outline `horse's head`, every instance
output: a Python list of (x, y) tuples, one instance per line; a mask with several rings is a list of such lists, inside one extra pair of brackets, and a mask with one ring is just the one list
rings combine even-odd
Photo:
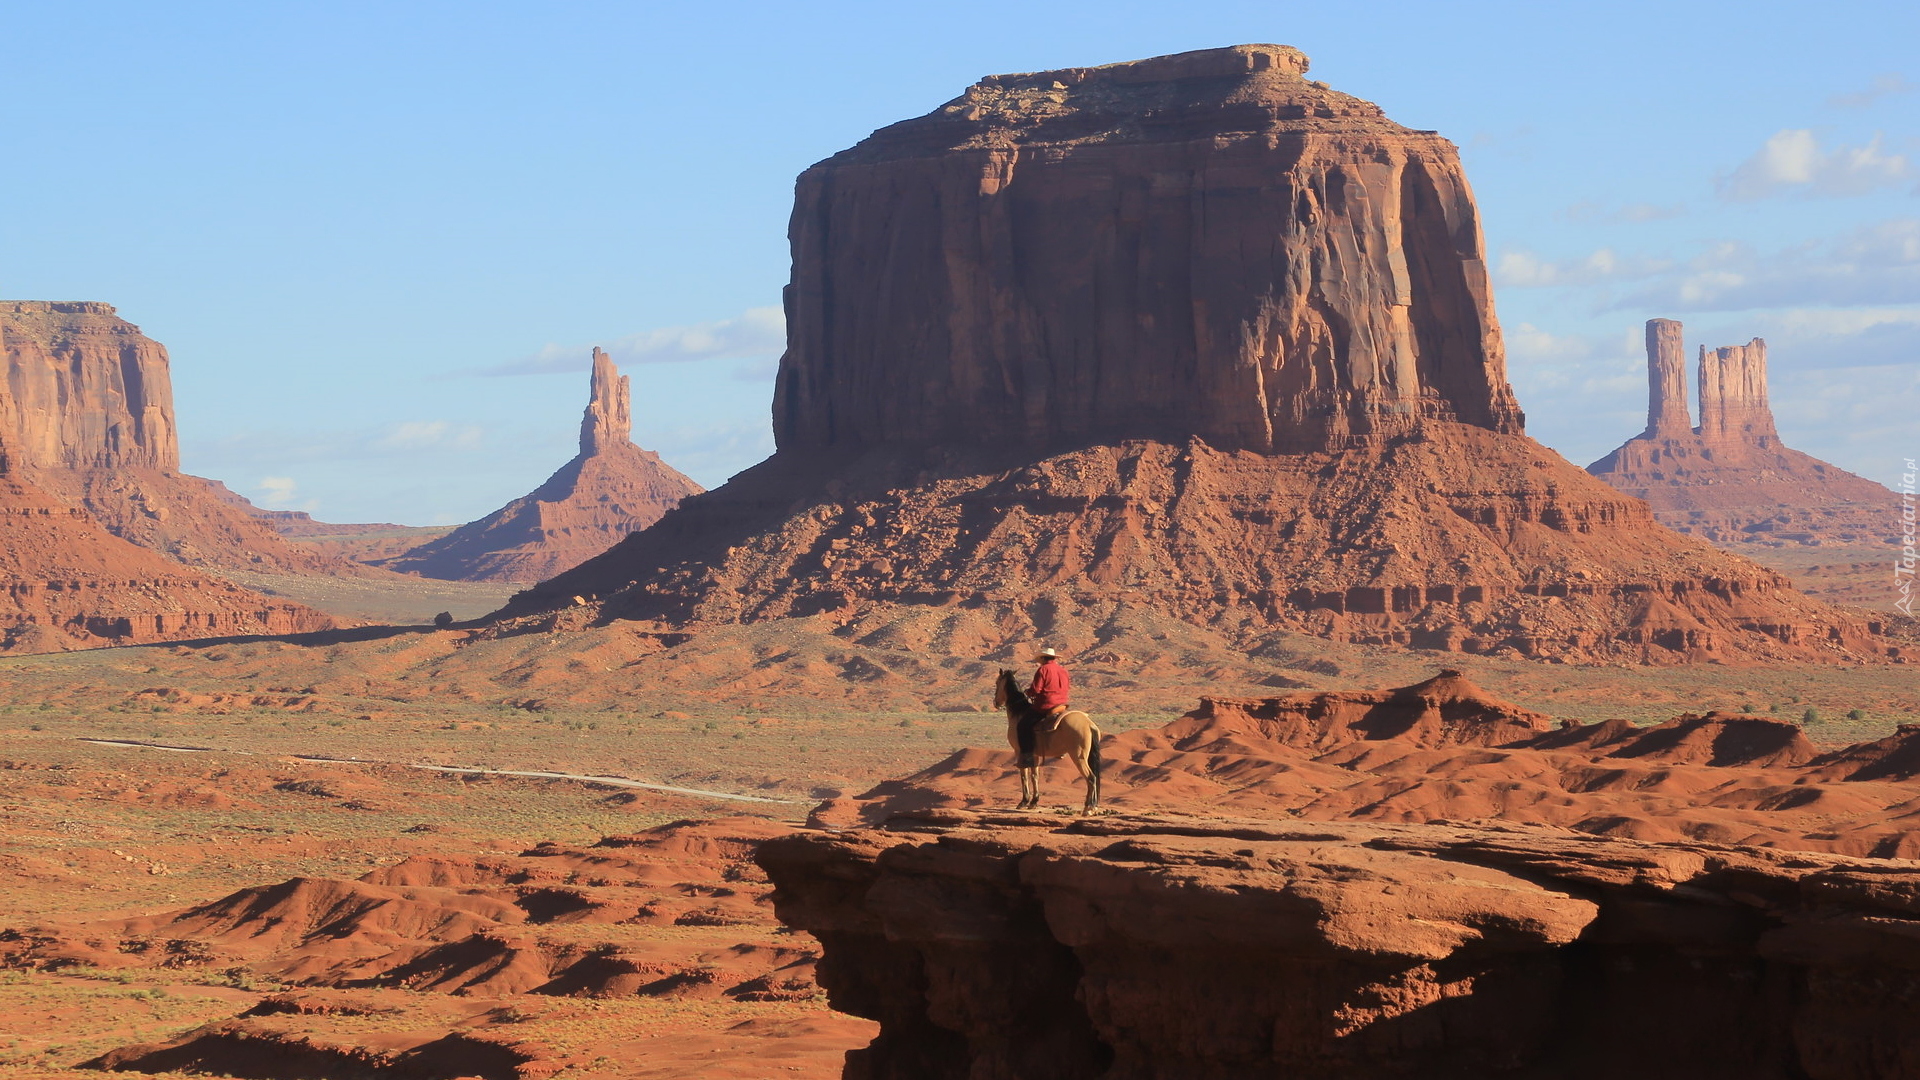
[(997, 709), (1002, 709), (1006, 707), (1008, 691), (1013, 682), (1013, 674), (1011, 670), (1001, 668), (996, 682), (993, 706)]

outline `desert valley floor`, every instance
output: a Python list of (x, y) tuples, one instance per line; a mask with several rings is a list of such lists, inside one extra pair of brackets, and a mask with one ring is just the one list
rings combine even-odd
[[(310, 1075), (665, 1076), (832, 1077), (876, 1025), (831, 1011), (812, 977), (813, 940), (778, 925), (749, 856), (753, 840), (804, 820), (815, 804), (927, 768), (970, 746), (1004, 753), (1004, 722), (990, 707), (992, 663), (968, 657), (934, 665), (904, 649), (859, 645), (800, 619), (711, 632), (660, 654), (617, 627), (486, 640), (427, 627), (335, 632), (298, 639), (179, 644), (0, 659), (0, 958), (0, 1076), (46, 1076), (117, 1053), (120, 1067), (267, 1076), (310, 1058)], [(1084, 701), (1113, 735), (1167, 724), (1208, 696), (1241, 698), (1412, 685), (1449, 666), (1515, 705), (1579, 723), (1619, 717), (1642, 725), (1707, 711), (1800, 721), (1816, 746), (1873, 741), (1920, 717), (1920, 697), (1906, 665), (1658, 668), (1536, 663), (1335, 644), (1308, 638), (1224, 665), (1196, 630), (1169, 627), (1076, 663)], [(380, 922), (366, 911), (391, 907), (413, 887), (454, 889), (474, 904), (524, 910), (483, 935), (502, 955), (435, 957), (474, 935)], [(331, 947), (268, 940), (277, 921), (200, 907), (251, 889), (228, 907), (267, 903), (259, 891), (302, 882), (326, 896), (292, 899)], [(596, 890), (624, 895), (605, 916), (543, 911), (521, 862), (570, 867), (567, 905)], [(1187, 789), (1111, 777), (1106, 791), (1132, 814), (1206, 814)], [(1047, 805), (1063, 815), (1079, 798), (1070, 768), (1046, 768)], [(126, 956), (133, 940), (199, 941), (204, 955)], [(978, 782), (986, 805), (1012, 805), (1017, 791), (1006, 775)], [(511, 973), (519, 954), (541, 956), (537, 978)], [(368, 944), (418, 939), (402, 959)], [(439, 1073), (407, 1056), (431, 1045)], [(196, 908), (190, 929), (166, 922)]]

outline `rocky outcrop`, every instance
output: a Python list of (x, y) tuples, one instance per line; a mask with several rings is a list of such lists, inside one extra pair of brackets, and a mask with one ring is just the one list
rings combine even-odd
[(1688, 426), (1680, 322), (1657, 318), (1647, 323), (1650, 400), (1648, 429), (1587, 469), (1614, 487), (1649, 504), (1661, 525), (1726, 545), (1886, 544), (1896, 532), (1896, 497), (1888, 489), (1781, 444), (1768, 401), (1766, 343), (1757, 337), (1746, 345), (1698, 350), (1699, 426)]
[(1064, 822), (1051, 815), (941, 811), (903, 815), (876, 829), (771, 839), (759, 849), (781, 918), (821, 940), (818, 977), (835, 1008), (880, 1021), (879, 1037), (847, 1060), (853, 1080), (1003, 1076), (1074, 1078), (1495, 1077), (1613, 1080), (1894, 1077), (1920, 1054), (1909, 1019), (1920, 978), (1913, 864), (1738, 848), (1648, 844), (1513, 826), (1363, 824), (1129, 815)]
[(790, 331), (774, 408), (776, 441), (784, 452), (882, 445), (1014, 444), (1038, 450), (1138, 439), (1203, 439), (1219, 449), (1320, 450), (1436, 418), (1517, 433), (1522, 419), (1506, 381), (1476, 209), (1451, 142), (1389, 121), (1377, 106), (1305, 79), (1307, 57), (1290, 47), (1254, 44), (1100, 67), (987, 77), (929, 115), (890, 126), (800, 175), (791, 225), (795, 277), (786, 297)]
[(988, 650), (1043, 637), (1092, 648), (1124, 626), (1170, 617), (1218, 629), (1245, 650), (1276, 630), (1302, 630), (1346, 641), (1551, 658), (1663, 662), (1884, 656), (1874, 623), (1798, 596), (1782, 576), (1657, 528), (1644, 505), (1605, 486), (1522, 435), (1486, 287), (1477, 215), (1450, 143), (1388, 122), (1376, 107), (1304, 79), (1305, 58), (1282, 46), (1244, 46), (1097, 68), (987, 78), (931, 115), (890, 127), (804, 173), (796, 190), (788, 341), (773, 407), (778, 453), (595, 559), (518, 597), (504, 612), (503, 630), (621, 618), (673, 628), (821, 615), (863, 641), (960, 611), (995, 627)]
[(533, 492), (480, 519), (378, 564), (388, 569), (448, 580), (489, 581), (540, 581), (588, 560), (634, 532), (648, 528), (682, 500), (700, 492), (700, 487), (654, 454), (631, 443), (630, 377), (619, 374), (610, 357), (598, 348), (594, 349), (591, 397), (582, 420), (579, 454)]
[[(1549, 826), (1619, 839), (1759, 846), (1865, 857), (1920, 857), (1920, 726), (1910, 725), (1884, 739), (1826, 751), (1813, 745), (1800, 725), (1769, 716), (1728, 713), (1684, 714), (1645, 728), (1619, 720), (1567, 725), (1500, 700), (1450, 670), (1420, 684), (1391, 690), (1303, 693), (1267, 698), (1209, 697), (1171, 724), (1117, 734), (1104, 741), (1103, 803), (1126, 812), (1205, 815), (1227, 813), (1334, 821), (1490, 821)], [(816, 825), (877, 825), (898, 814), (935, 808), (980, 810), (1014, 804), (1020, 786), (1014, 759), (1006, 750), (968, 748), (911, 776), (885, 782), (859, 796), (831, 799), (813, 811)], [(1043, 794), (1062, 801), (1077, 799), (1079, 786), (1065, 764), (1044, 773)]]
[(10, 398), (0, 415), (19, 474), (61, 501), (80, 508), (116, 536), (191, 566), (302, 574), (331, 574), (349, 571), (344, 561), (291, 545), (235, 503), (244, 503), (217, 482), (181, 473), (167, 350), (102, 302), (0, 301), (0, 339), (4, 340)]

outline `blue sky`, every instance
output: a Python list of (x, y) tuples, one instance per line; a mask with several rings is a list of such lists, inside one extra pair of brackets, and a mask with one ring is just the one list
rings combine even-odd
[(1315, 76), (1459, 143), (1482, 208), (1514, 383), (1535, 437), (1584, 465), (1640, 429), (1645, 402), (1639, 327), (1653, 315), (1686, 320), (1689, 347), (1769, 339), (1779, 424), (1788, 443), (1886, 483), (1920, 444), (1920, 9), (1910, 2), (1750, 3), (1029, 3), (1015, 4), (200, 3), (13, 4), (7, 16), (5, 167), (0, 169), (0, 297), (107, 300), (171, 349), (186, 470), (217, 478), (264, 504), (308, 509), (330, 521), (464, 522), (528, 491), (572, 454), (590, 347), (606, 345), (634, 376), (637, 439), (709, 486), (764, 456), (793, 177), (883, 124), (929, 111), (984, 74), (1098, 63), (1240, 42), (1291, 43), (1312, 56)]

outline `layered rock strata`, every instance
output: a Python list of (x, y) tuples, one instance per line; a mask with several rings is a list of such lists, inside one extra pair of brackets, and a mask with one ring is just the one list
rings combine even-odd
[(1699, 424), (1689, 425), (1680, 322), (1658, 318), (1647, 323), (1650, 402), (1647, 430), (1588, 467), (1588, 471), (1627, 494), (1647, 501), (1660, 524), (1722, 544), (1885, 544), (1895, 533), (1896, 496), (1885, 487), (1781, 444), (1768, 399), (1767, 348), (1759, 337), (1745, 345), (1698, 349)]
[(1913, 896), (1920, 879), (1912, 864), (1743, 848), (1647, 844), (1517, 826), (1365, 824), (1123, 815), (1064, 823), (1052, 815), (934, 810), (898, 816), (881, 828), (770, 839), (759, 850), (782, 919), (821, 940), (817, 977), (838, 1009), (880, 1021), (880, 1036), (847, 1060), (852, 1080), (1040, 1075), (1068, 1080), (1445, 1077), (1697, 1079), (1904, 1076), (1920, 1050), (1910, 1019), (1920, 976)]
[(0, 418), (15, 449), (14, 464), (32, 482), (64, 502), (82, 508), (116, 536), (192, 566), (302, 574), (345, 573), (349, 564), (290, 544), (237, 503), (244, 503), (217, 482), (181, 473), (167, 350), (102, 302), (0, 301), (0, 338), (4, 339), (10, 399)]
[(440, 579), (478, 581), (539, 581), (582, 563), (635, 532), (648, 528), (676, 505), (703, 489), (654, 454), (631, 442), (631, 394), (629, 376), (619, 374), (610, 357), (597, 347), (593, 355), (591, 395), (582, 420), (579, 454), (532, 493), (450, 533), (378, 564), (390, 569)]
[[(0, 652), (36, 652), (239, 635), (296, 633), (332, 627), (329, 617), (301, 605), (274, 600), (198, 571), (111, 535), (89, 513), (53, 498), (0, 461), (0, 613)], [(10, 458), (0, 440), (0, 457)]]
[(932, 114), (887, 127), (800, 175), (790, 233), (795, 272), (787, 297), (789, 336), (773, 412), (777, 443), (786, 452), (907, 444), (1008, 443), (1039, 448), (1196, 436), (1221, 449), (1320, 450), (1435, 418), (1517, 433), (1523, 420), (1507, 384), (1475, 206), (1453, 145), (1433, 132), (1402, 128), (1372, 104), (1306, 80), (1307, 57), (1286, 46), (1249, 45), (1098, 67), (987, 77)]
[(987, 78), (935, 113), (888, 128), (802, 174), (796, 192), (788, 337), (774, 403), (776, 456), (579, 568), (520, 596), (504, 614), (548, 627), (591, 615), (679, 626), (826, 614), (845, 625), (887, 622), (886, 609), (956, 605), (988, 609), (1007, 643), (1083, 633), (1094, 643), (1130, 618), (1166, 615), (1222, 629), (1244, 648), (1277, 627), (1353, 641), (1548, 657), (1654, 661), (1869, 657), (1885, 653), (1869, 622), (1797, 595), (1781, 576), (1657, 528), (1644, 508), (1522, 436), (1487, 287), (1478, 218), (1452, 145), (1305, 78), (1305, 57), (1282, 46), (1242, 46), (1104, 67)]

